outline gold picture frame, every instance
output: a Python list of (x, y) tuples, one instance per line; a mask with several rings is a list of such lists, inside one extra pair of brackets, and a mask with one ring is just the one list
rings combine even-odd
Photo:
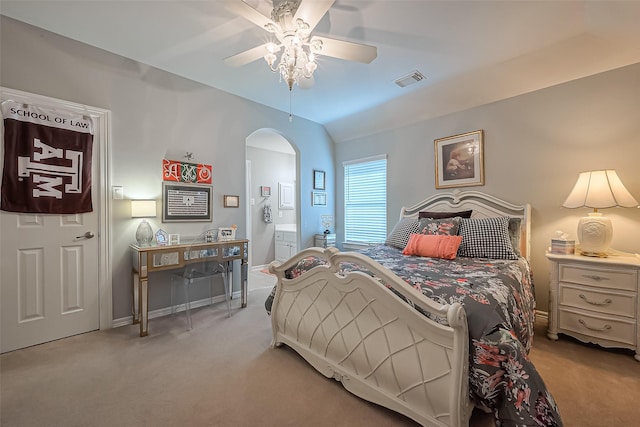
[(456, 187), (475, 186), (484, 185), (483, 136), (483, 129), (471, 132), (437, 139), (434, 141), (435, 161), (435, 185), (436, 189)]
[(239, 196), (235, 195), (224, 195), (223, 202), (225, 208), (239, 208), (240, 200)]

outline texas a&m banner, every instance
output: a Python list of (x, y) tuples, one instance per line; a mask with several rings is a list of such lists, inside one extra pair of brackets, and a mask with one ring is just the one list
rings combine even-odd
[(1, 106), (4, 123), (4, 163), (2, 181), (0, 209), (11, 212), (65, 214), (92, 212), (91, 179), (91, 168), (93, 133), (93, 123), (90, 117), (66, 111), (62, 111), (4, 100)]

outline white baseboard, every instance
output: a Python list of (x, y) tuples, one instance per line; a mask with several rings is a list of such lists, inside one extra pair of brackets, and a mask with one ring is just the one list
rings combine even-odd
[[(171, 314), (173, 308), (169, 307), (159, 309), (148, 312), (148, 318), (149, 320)], [(112, 328), (130, 325), (132, 324), (132, 315), (118, 319), (114, 319), (112, 323)], [(210, 305), (210, 299), (208, 298), (203, 299), (191, 302), (191, 307), (192, 309)], [(213, 296), (212, 303), (213, 304), (225, 301), (225, 296), (223, 295)], [(186, 308), (186, 304), (180, 304), (175, 306), (175, 312), (183, 312)], [(233, 299), (241, 297), (240, 291), (237, 291), (232, 294)]]
[(539, 310), (536, 310), (536, 319), (538, 319), (547, 323), (549, 319), (548, 312)]

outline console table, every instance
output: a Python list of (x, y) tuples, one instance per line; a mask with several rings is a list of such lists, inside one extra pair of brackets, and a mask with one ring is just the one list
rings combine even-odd
[[(148, 336), (148, 307), (149, 273), (183, 268), (187, 264), (208, 261), (216, 261), (231, 266), (234, 260), (241, 260), (241, 308), (247, 307), (247, 273), (248, 265), (249, 241), (244, 239), (236, 240), (162, 246), (155, 245), (144, 247), (134, 244), (130, 245), (132, 256), (133, 294), (133, 324), (140, 323), (140, 337)], [(228, 268), (228, 282), (233, 290), (233, 280), (232, 269)]]

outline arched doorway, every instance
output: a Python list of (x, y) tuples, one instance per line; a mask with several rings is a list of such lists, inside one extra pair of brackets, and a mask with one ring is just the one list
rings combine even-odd
[[(273, 129), (264, 128), (256, 131), (246, 138), (246, 201), (246, 212), (247, 236), (250, 241), (251, 252), (249, 256), (249, 267), (254, 268), (260, 268), (265, 266), (275, 259), (276, 244), (275, 239), (276, 227), (292, 226), (298, 231), (299, 205), (299, 193), (297, 180), (298, 156), (296, 147), (277, 131)], [(287, 189), (292, 185), (295, 200), (292, 206), (280, 204), (279, 187)], [(270, 206), (271, 222), (265, 216), (265, 206)], [(295, 233), (295, 244), (299, 246), (299, 233)]]

